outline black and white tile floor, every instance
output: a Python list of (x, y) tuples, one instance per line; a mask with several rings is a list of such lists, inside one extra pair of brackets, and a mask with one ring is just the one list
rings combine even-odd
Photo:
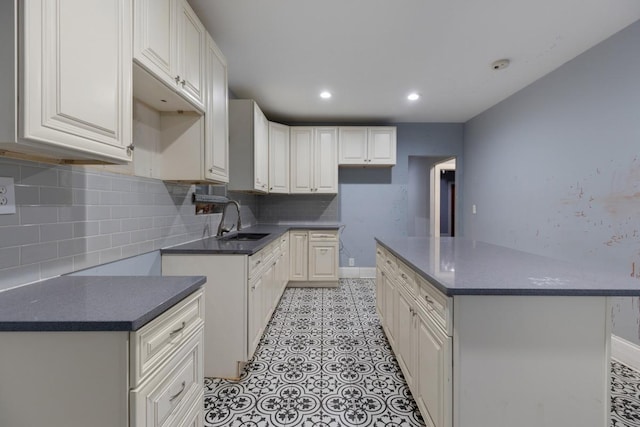
[[(230, 427), (295, 426), (329, 427), (340, 426), (424, 426), (423, 421), (411, 395), (380, 325), (375, 309), (375, 288), (373, 280), (357, 279), (344, 279), (338, 289), (287, 288), (262, 338), (253, 360), (247, 365), (245, 375), (238, 381), (205, 378), (205, 425)], [(640, 374), (614, 362), (612, 373), (612, 416), (611, 427), (640, 427)]]

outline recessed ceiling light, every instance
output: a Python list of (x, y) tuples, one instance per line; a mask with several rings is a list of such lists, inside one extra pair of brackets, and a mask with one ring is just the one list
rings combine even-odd
[(328, 99), (332, 97), (332, 95), (331, 93), (327, 91), (324, 91), (320, 93), (320, 97), (324, 99)]
[(417, 93), (412, 93), (407, 96), (407, 99), (411, 101), (415, 101), (419, 99), (420, 97), (421, 96)]

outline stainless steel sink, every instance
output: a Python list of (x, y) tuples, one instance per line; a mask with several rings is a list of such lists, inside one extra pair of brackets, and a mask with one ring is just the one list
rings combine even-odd
[(260, 240), (270, 235), (267, 233), (238, 233), (231, 236), (226, 237), (222, 237), (221, 240), (232, 241), (255, 241)]

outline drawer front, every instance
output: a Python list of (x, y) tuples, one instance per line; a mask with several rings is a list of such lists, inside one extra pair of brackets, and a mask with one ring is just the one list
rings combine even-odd
[(384, 267), (385, 259), (385, 253), (386, 251), (379, 245), (377, 245), (376, 250), (376, 265), (382, 268)]
[(249, 269), (249, 278), (254, 277), (262, 265), (263, 263), (263, 257), (264, 253), (262, 250), (248, 257)]
[(384, 267), (387, 271), (392, 277), (395, 277), (397, 270), (397, 260), (395, 256), (389, 252), (385, 250)]
[(193, 399), (193, 403), (186, 413), (187, 414), (180, 414), (176, 419), (175, 427), (204, 427), (204, 390)]
[(273, 259), (275, 254), (275, 250), (278, 245), (279, 241), (277, 240), (272, 242), (260, 251), (263, 255), (263, 264), (269, 264)]
[(337, 230), (309, 230), (309, 237), (310, 241), (338, 241), (338, 234)]
[(193, 405), (194, 400), (202, 395), (204, 385), (203, 356), (202, 346), (203, 342), (203, 329), (201, 326), (197, 332), (190, 337), (167, 362), (162, 368), (144, 382), (142, 386), (131, 391), (131, 414), (132, 427), (154, 427), (179, 425), (180, 415)]
[(184, 299), (166, 312), (137, 331), (131, 333), (132, 350), (131, 365), (131, 387), (135, 388), (153, 371), (160, 365), (196, 330), (204, 324), (204, 305), (203, 290), (201, 289)]
[(287, 252), (289, 247), (289, 233), (287, 232), (280, 237), (280, 248), (282, 252), (283, 253)]
[(409, 267), (401, 261), (397, 261), (397, 278), (399, 283), (413, 296), (418, 295), (414, 271)]
[(448, 336), (452, 336), (453, 328), (452, 322), (453, 318), (453, 299), (445, 295), (438, 290), (426, 280), (424, 278), (417, 276), (418, 290), (419, 295), (418, 300), (419, 303)]

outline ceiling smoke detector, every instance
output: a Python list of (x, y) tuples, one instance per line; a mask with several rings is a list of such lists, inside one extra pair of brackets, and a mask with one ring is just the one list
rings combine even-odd
[(495, 61), (491, 64), (491, 68), (494, 70), (500, 70), (504, 69), (508, 67), (510, 63), (510, 59), (501, 59)]

